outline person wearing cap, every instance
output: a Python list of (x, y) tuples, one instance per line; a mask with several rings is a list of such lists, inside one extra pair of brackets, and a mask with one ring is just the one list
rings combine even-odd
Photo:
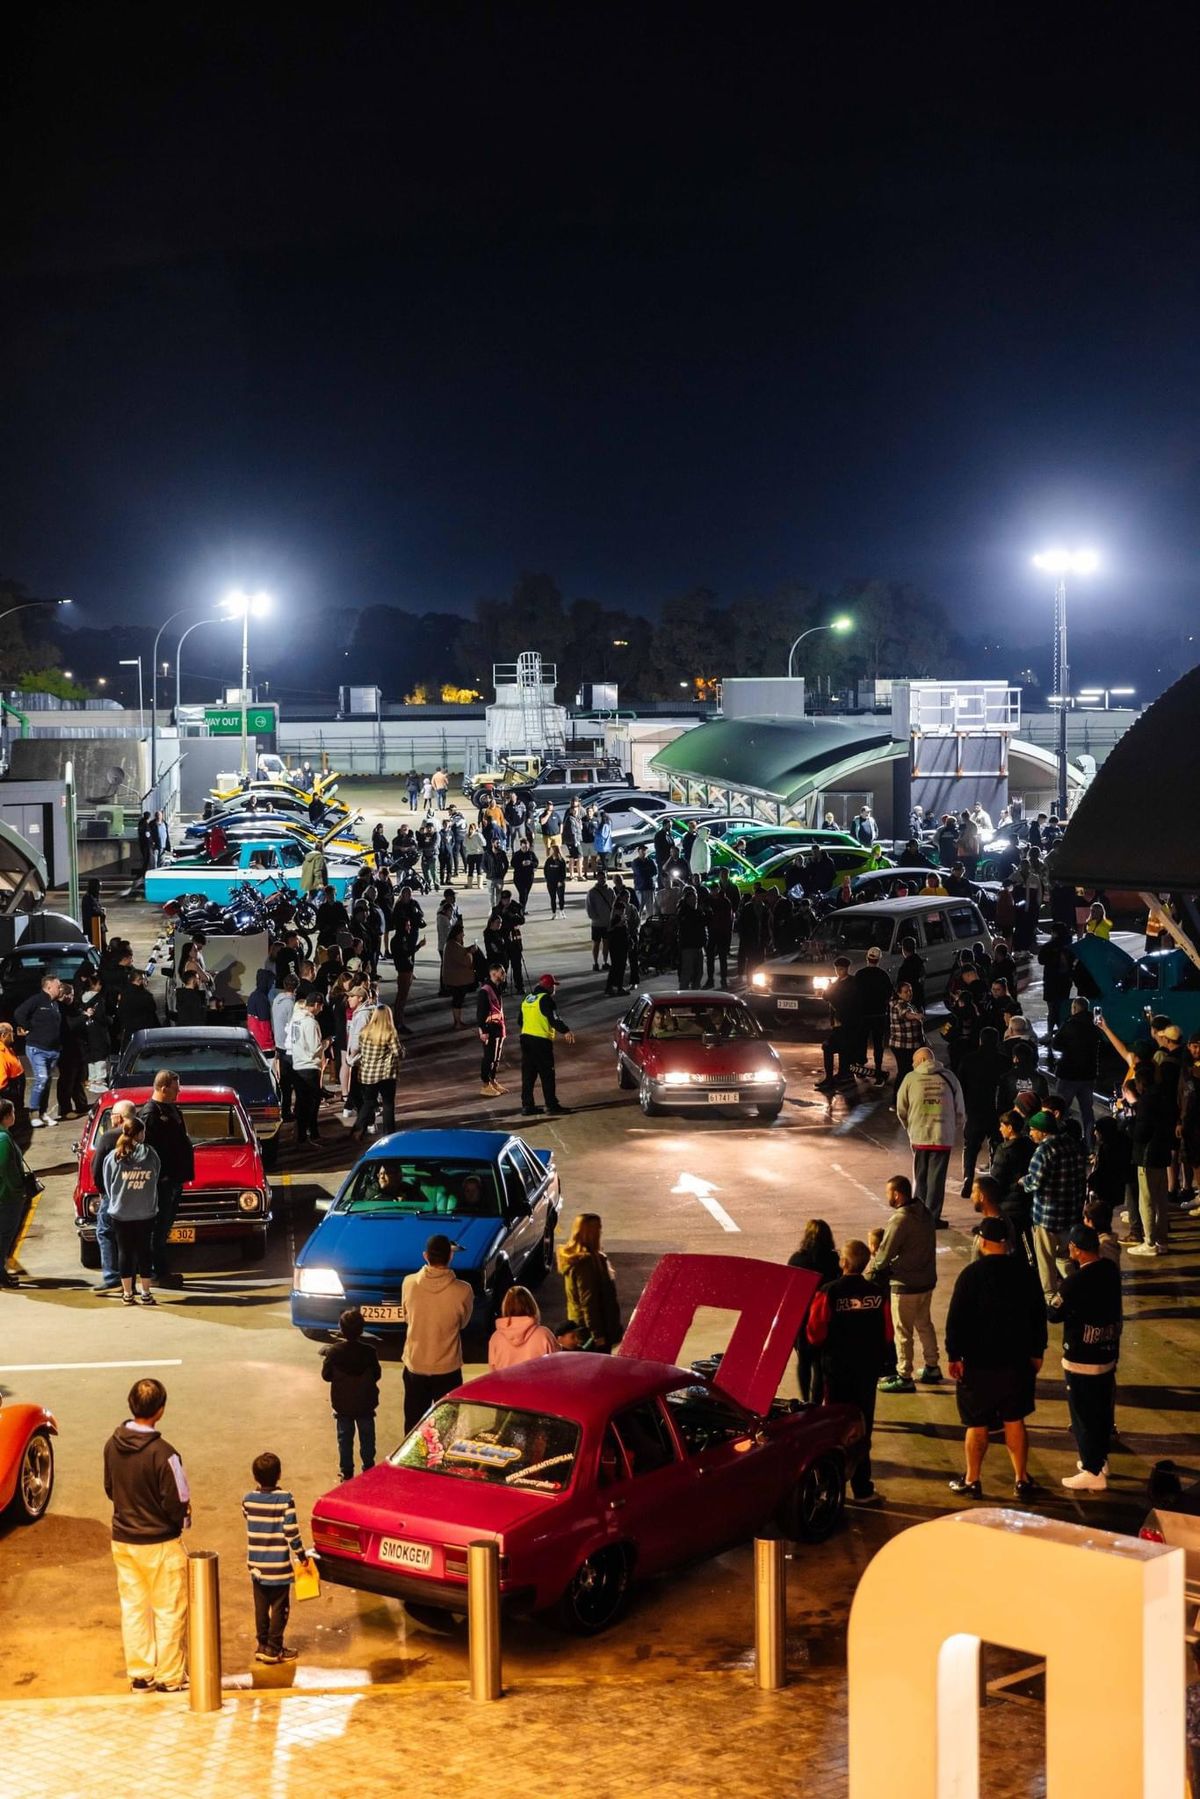
[(1063, 1487), (1078, 1491), (1104, 1491), (1107, 1485), (1107, 1457), (1114, 1424), (1115, 1378), (1122, 1326), (1122, 1293), (1119, 1266), (1102, 1254), (1099, 1233), (1089, 1224), (1078, 1224), (1070, 1233), (1068, 1251), (1072, 1269), (1062, 1288), (1061, 1316), (1063, 1327), (1062, 1365), (1065, 1375), (1071, 1428), (1078, 1450), (1078, 1472), (1062, 1479)]
[(462, 1332), (471, 1318), (475, 1295), (470, 1285), (452, 1274), (451, 1262), (454, 1246), (446, 1235), (437, 1232), (428, 1238), (423, 1254), (424, 1267), (405, 1278), (402, 1288), (402, 1304), (407, 1328), (402, 1356), (404, 1395), (404, 1428), (406, 1435), (434, 1404), (462, 1382)]
[[(832, 1025), (823, 1042), (824, 1078), (814, 1084), (820, 1090), (831, 1090), (838, 1086), (854, 1083), (853, 1066), (861, 1061), (863, 1052), (861, 993), (850, 973), (850, 961), (842, 955), (834, 960), (835, 980), (825, 995), (832, 1019)], [(835, 1057), (838, 1069), (835, 1075)]]
[(1047, 1343), (1046, 1316), (1036, 1287), (1022, 1258), (1009, 1254), (1006, 1225), (1000, 1217), (985, 1217), (979, 1228), (979, 1257), (962, 1270), (956, 1281), (947, 1315), (945, 1335), (949, 1372), (957, 1384), (958, 1411), (965, 1430), (965, 1473), (947, 1483), (955, 1495), (976, 1500), (983, 1498), (981, 1472), (991, 1430), (1002, 1427), (1014, 1474), (1014, 1498), (1028, 1501), (1037, 1490), (1028, 1473), (1028, 1441), (1025, 1420), (1035, 1409), (1034, 1391)]
[(962, 1089), (955, 1074), (939, 1066), (932, 1050), (925, 1046), (914, 1053), (913, 1067), (900, 1086), (896, 1100), (897, 1119), (907, 1132), (913, 1156), (913, 1189), (915, 1197), (928, 1208), (937, 1228), (950, 1228), (942, 1218), (947, 1173), (954, 1145), (965, 1123), (965, 1107)]
[(1035, 1255), (1045, 1303), (1057, 1309), (1063, 1274), (1066, 1270), (1069, 1235), (1074, 1226), (1081, 1222), (1086, 1191), (1087, 1157), (1081, 1139), (1059, 1130), (1056, 1117), (1042, 1109), (1029, 1120), (1029, 1132), (1035, 1147), (1023, 1184), (1030, 1202)]
[(521, 1049), (522, 1113), (527, 1116), (539, 1114), (544, 1109), (535, 1104), (535, 1087), (540, 1080), (547, 1114), (562, 1115), (571, 1109), (559, 1105), (556, 1087), (554, 1041), (560, 1035), (568, 1045), (575, 1042), (574, 1036), (557, 1011), (555, 995), (558, 983), (553, 975), (542, 974), (533, 992), (522, 999), (520, 1040)]
[(853, 978), (860, 997), (864, 1058), (868, 1042), (872, 1051), (875, 1085), (884, 1084), (883, 1053), (888, 1034), (889, 1008), (893, 993), (892, 981), (881, 965), (882, 953), (880, 946), (872, 945), (867, 949), (865, 966), (857, 970)]

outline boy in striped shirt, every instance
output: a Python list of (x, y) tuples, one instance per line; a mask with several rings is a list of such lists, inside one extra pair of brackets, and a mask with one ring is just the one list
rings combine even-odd
[(283, 1638), (289, 1616), (294, 1556), (306, 1570), (310, 1564), (299, 1530), (293, 1494), (280, 1490), (281, 1460), (274, 1453), (259, 1454), (251, 1466), (257, 1489), (244, 1497), (242, 1507), (247, 1526), (248, 1562), (254, 1595), (257, 1645), (255, 1661), (272, 1665), (296, 1658), (296, 1650), (284, 1646)]

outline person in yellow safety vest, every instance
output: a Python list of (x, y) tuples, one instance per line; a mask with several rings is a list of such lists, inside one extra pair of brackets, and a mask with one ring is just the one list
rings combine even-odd
[(527, 1116), (541, 1113), (543, 1108), (534, 1103), (535, 1085), (540, 1078), (546, 1113), (560, 1116), (571, 1109), (558, 1104), (555, 1080), (554, 1039), (561, 1035), (568, 1044), (574, 1044), (574, 1036), (557, 1011), (554, 997), (558, 983), (551, 974), (543, 974), (532, 992), (524, 997), (521, 1007), (521, 1057), (522, 1113)]

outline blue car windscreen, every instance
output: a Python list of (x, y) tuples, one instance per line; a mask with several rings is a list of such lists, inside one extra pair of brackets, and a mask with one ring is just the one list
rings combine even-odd
[(499, 1217), (502, 1211), (495, 1170), (490, 1162), (466, 1159), (430, 1161), (410, 1158), (383, 1158), (364, 1162), (357, 1168), (336, 1210), (355, 1214)]

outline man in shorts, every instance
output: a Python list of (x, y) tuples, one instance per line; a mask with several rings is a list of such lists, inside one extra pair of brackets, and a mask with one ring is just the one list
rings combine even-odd
[(1014, 1497), (1028, 1501), (1037, 1490), (1028, 1473), (1028, 1439), (1024, 1420), (1035, 1410), (1034, 1389), (1048, 1340), (1044, 1300), (1024, 1257), (1008, 1254), (1008, 1233), (1004, 1219), (986, 1217), (978, 1230), (978, 1258), (959, 1273), (947, 1313), (945, 1341), (950, 1377), (956, 1381), (959, 1416), (965, 1428), (966, 1474), (948, 1482), (952, 1493), (975, 1500), (983, 1498), (981, 1471), (990, 1431), (1002, 1427), (1014, 1474)]

